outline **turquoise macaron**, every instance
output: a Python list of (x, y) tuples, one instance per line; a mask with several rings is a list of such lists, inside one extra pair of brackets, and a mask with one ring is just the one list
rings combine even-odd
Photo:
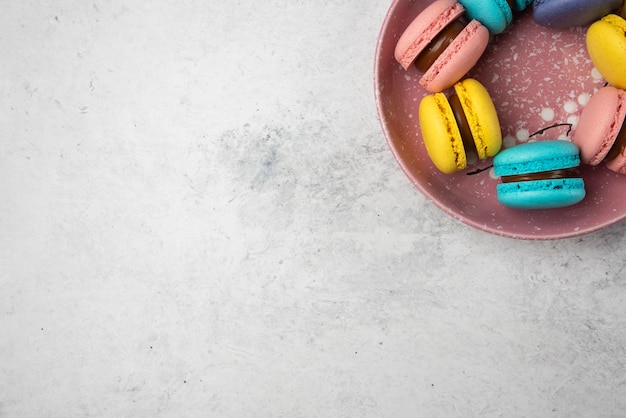
[(584, 185), (584, 181), (576, 169), (580, 164), (579, 149), (575, 144), (565, 140), (545, 140), (518, 145), (504, 150), (497, 154), (493, 160), (495, 175), (501, 177), (502, 182), (496, 185), (498, 201), (508, 207), (520, 209), (544, 209), (564, 207), (573, 205), (583, 200), (586, 194)]
[[(488, 29), (491, 34), (495, 35), (504, 31), (511, 22), (513, 17), (513, 10), (508, 0), (458, 0), (466, 10), (466, 16), (470, 19), (474, 19), (480, 22)], [(516, 10), (524, 10), (533, 0), (515, 0), (511, 2)]]

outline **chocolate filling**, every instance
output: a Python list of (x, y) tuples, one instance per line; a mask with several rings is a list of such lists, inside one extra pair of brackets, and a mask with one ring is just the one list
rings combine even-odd
[(417, 57), (414, 63), (418, 70), (424, 73), (430, 68), (435, 61), (454, 40), (461, 32), (465, 28), (466, 24), (459, 19), (457, 19), (442, 30)]
[(623, 154), (626, 147), (626, 123), (624, 123), (621, 128), (614, 143), (608, 153), (604, 160), (606, 161), (610, 161), (616, 158), (621, 154)]
[(460, 100), (457, 94), (452, 94), (448, 100), (452, 109), (455, 120), (460, 131), (466, 154), (472, 151), (477, 153), (477, 149), (473, 135), (468, 121), (464, 111), (461, 104)]
[(543, 172), (514, 175), (506, 176), (502, 176), (502, 182), (505, 183), (518, 182), (540, 180), (559, 179), (568, 178), (572, 178), (581, 177), (578, 170), (575, 166), (574, 168), (562, 169), (555, 170)]

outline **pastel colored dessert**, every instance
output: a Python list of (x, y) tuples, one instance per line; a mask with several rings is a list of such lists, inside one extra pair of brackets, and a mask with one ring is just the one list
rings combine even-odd
[(580, 163), (578, 146), (568, 141), (560, 140), (547, 140), (538, 142), (531, 142), (519, 145), (504, 150), (494, 157), (494, 170), (496, 175), (501, 177), (502, 182), (497, 185), (497, 195), (499, 202), (508, 207), (519, 209), (546, 209), (564, 207), (573, 205), (583, 200), (586, 194), (583, 180), (576, 171)]
[(406, 71), (413, 63), (422, 74), (420, 84), (431, 93), (440, 92), (452, 86), (464, 76), (476, 63), (482, 55), (489, 41), (489, 30), (477, 21), (473, 20), (466, 24), (462, 17), (465, 11), (462, 5), (454, 0), (437, 0), (431, 4), (410, 23), (397, 42), (394, 54), (395, 58)]
[(482, 84), (473, 79), (466, 79), (454, 85), (454, 93), (449, 98), (443, 93), (438, 93), (424, 97), (420, 103), (419, 110), (419, 119), (422, 136), (428, 153), (435, 166), (443, 173), (449, 174), (462, 170), (467, 167), (467, 154), (474, 151), (480, 160), (496, 155), (502, 146), (502, 138), (499, 121), (495, 107), (487, 91)]
[(626, 175), (626, 128), (624, 127), (626, 118), (626, 91), (608, 85), (595, 93), (581, 113), (572, 141), (580, 148), (581, 162), (596, 166), (604, 161), (609, 169)]
[(586, 40), (587, 50), (594, 65), (608, 83), (622, 89), (626, 89), (626, 19), (614, 14), (610, 14), (599, 20), (593, 23), (588, 29), (586, 36)]
[(511, 23), (513, 15), (513, 8), (516, 3), (512, 0), (459, 0), (465, 9), (467, 18), (477, 20), (483, 24), (488, 29), (491, 34), (500, 34)]
[(617, 10), (622, 6), (623, 0), (534, 0), (533, 7), (533, 18), (535, 22), (543, 26), (558, 29), (587, 25), (604, 16)]

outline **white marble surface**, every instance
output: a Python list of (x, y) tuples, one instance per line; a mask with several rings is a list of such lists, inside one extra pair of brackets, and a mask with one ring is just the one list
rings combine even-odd
[(389, 2), (276, 0), (224, 2), (192, 0), (2, 1), (0, 84), (0, 417), (626, 417), (626, 277), (624, 223), (577, 239), (541, 242), (520, 241), (493, 236), (460, 224), (429, 203), (408, 181), (387, 149), (376, 115), (372, 79), (375, 42)]

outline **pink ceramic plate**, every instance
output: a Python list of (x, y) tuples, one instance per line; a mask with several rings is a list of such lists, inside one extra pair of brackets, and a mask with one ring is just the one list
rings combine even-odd
[[(467, 174), (490, 165), (490, 160), (476, 162), (463, 172), (452, 175), (441, 174), (432, 164), (426, 153), (421, 136), (418, 118), (418, 102), (428, 93), (418, 84), (419, 74), (414, 67), (405, 72), (393, 57), (396, 41), (406, 26), (433, 0), (394, 0), (381, 29), (376, 52), (375, 71), (376, 100), (382, 127), (392, 152), (406, 174), (416, 187), (445, 212), (468, 225), (494, 234), (523, 239), (552, 239), (576, 236), (598, 230), (626, 218), (626, 175), (615, 174), (604, 167), (583, 166), (581, 170), (586, 185), (587, 195), (583, 202), (569, 208), (545, 210), (517, 210), (504, 207), (496, 200), (496, 185), (499, 181), (490, 169), (474, 175)], [(571, 139), (570, 126), (557, 126), (535, 135), (539, 131), (555, 124), (576, 124), (581, 111), (593, 93), (606, 83), (594, 68), (587, 54), (584, 41), (586, 28), (576, 28), (563, 31), (550, 30), (534, 24), (530, 8), (514, 16), (514, 23), (506, 32), (495, 37), (478, 64), (468, 75), (482, 82), (490, 93), (499, 114), (505, 147), (532, 140)]]

